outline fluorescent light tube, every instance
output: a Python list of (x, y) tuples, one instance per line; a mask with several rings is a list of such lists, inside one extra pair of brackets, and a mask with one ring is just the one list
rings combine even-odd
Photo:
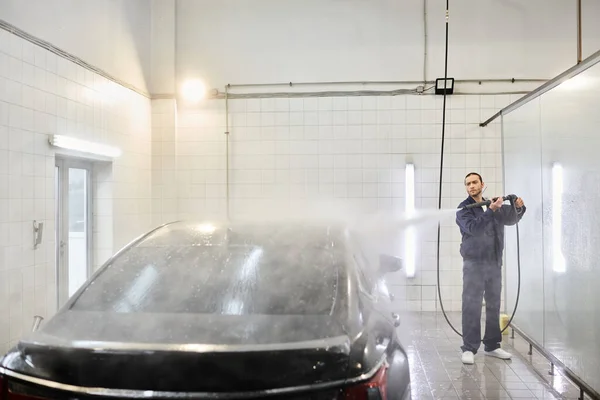
[[(405, 208), (406, 218), (410, 218), (414, 215), (415, 209), (415, 179), (414, 164), (410, 163), (406, 165), (405, 174)], [(407, 277), (411, 278), (415, 276), (415, 264), (416, 244), (414, 226), (409, 226), (405, 232), (405, 258), (404, 263)]]
[(49, 140), (50, 144), (56, 147), (74, 151), (112, 158), (119, 157), (122, 153), (119, 148), (93, 142), (86, 141), (71, 137), (60, 135), (50, 135)]

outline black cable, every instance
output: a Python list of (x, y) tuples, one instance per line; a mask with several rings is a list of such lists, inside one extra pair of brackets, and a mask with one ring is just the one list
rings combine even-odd
[(516, 216), (516, 221), (515, 225), (516, 227), (517, 259), (518, 279), (517, 294), (515, 302), (515, 306), (512, 314), (505, 328), (501, 332), (503, 333), (510, 325), (516, 313), (518, 306), (520, 294), (521, 278), (521, 274), (520, 251), (520, 241), (519, 232), (518, 219), (519, 217), (517, 211), (516, 206), (513, 202), (513, 206)]
[[(449, 15), (449, 0), (446, 0), (446, 13), (445, 36), (445, 63), (444, 82), (442, 122), (442, 132), (441, 143), (440, 164), (439, 185), (438, 196), (438, 207), (441, 211), (442, 205), (442, 193), (443, 171), (444, 148), (445, 138), (446, 116), (446, 94), (447, 90), (446, 86), (447, 80), (448, 58), (448, 35), (449, 27), (448, 23)], [(437, 276), (438, 298), (442, 312), (448, 324), (458, 335), (462, 337), (462, 334), (454, 328), (447, 315), (444, 308), (441, 294), (440, 277), (440, 247), (441, 223), (438, 221), (437, 240)]]
[[(449, 0), (446, 0), (446, 16), (445, 39), (445, 56), (444, 79), (442, 132), (441, 142), (440, 165), (439, 185), (438, 196), (438, 207), (441, 211), (442, 205), (442, 198), (443, 166), (446, 119), (446, 88), (448, 64), (449, 9)], [(507, 324), (501, 331), (502, 334), (510, 325), (516, 313), (520, 295), (521, 276), (520, 255), (520, 244), (518, 220), (519, 216), (516, 207), (514, 198), (511, 202), (516, 218), (517, 259), (518, 273), (518, 280), (517, 295), (514, 310)], [(451, 323), (444, 309), (441, 293), (440, 276), (440, 249), (441, 223), (438, 221), (437, 242), (437, 279), (438, 297), (442, 312), (448, 324), (458, 336), (463, 336)]]

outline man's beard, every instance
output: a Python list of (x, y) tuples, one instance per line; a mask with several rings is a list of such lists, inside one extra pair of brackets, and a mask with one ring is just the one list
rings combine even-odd
[(478, 190), (480, 191), (477, 191), (472, 194), (471, 195), (470, 193), (471, 197), (476, 198), (482, 195), (482, 190)]

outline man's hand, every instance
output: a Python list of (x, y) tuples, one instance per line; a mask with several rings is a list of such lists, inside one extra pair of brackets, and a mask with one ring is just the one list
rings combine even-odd
[(499, 196), (495, 201), (490, 204), (489, 208), (494, 212), (495, 212), (502, 207), (502, 205), (503, 201), (504, 201), (502, 196)]
[(523, 202), (522, 198), (519, 197), (515, 202), (515, 204), (516, 208), (520, 208), (519, 209), (523, 207), (524, 206), (524, 202)]

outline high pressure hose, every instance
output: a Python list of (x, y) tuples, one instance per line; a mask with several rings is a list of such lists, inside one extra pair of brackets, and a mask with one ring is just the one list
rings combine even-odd
[[(445, 138), (446, 116), (446, 85), (448, 73), (448, 47), (449, 25), (449, 0), (446, 1), (445, 48), (444, 86), (443, 99), (443, 112), (440, 161), (439, 188), (438, 193), (438, 208), (442, 210), (442, 191), (444, 150)], [(520, 242), (518, 221), (519, 217), (517, 211), (514, 198), (510, 198), (510, 202), (515, 213), (516, 219), (517, 258), (518, 276), (517, 296), (513, 312), (508, 322), (501, 332), (502, 333), (509, 327), (516, 313), (519, 301), (521, 280), (520, 251)], [(438, 298), (442, 312), (448, 324), (456, 334), (463, 336), (451, 323), (445, 311), (441, 295), (440, 276), (440, 246), (441, 224), (442, 223), (438, 222), (437, 241), (437, 280)]]

